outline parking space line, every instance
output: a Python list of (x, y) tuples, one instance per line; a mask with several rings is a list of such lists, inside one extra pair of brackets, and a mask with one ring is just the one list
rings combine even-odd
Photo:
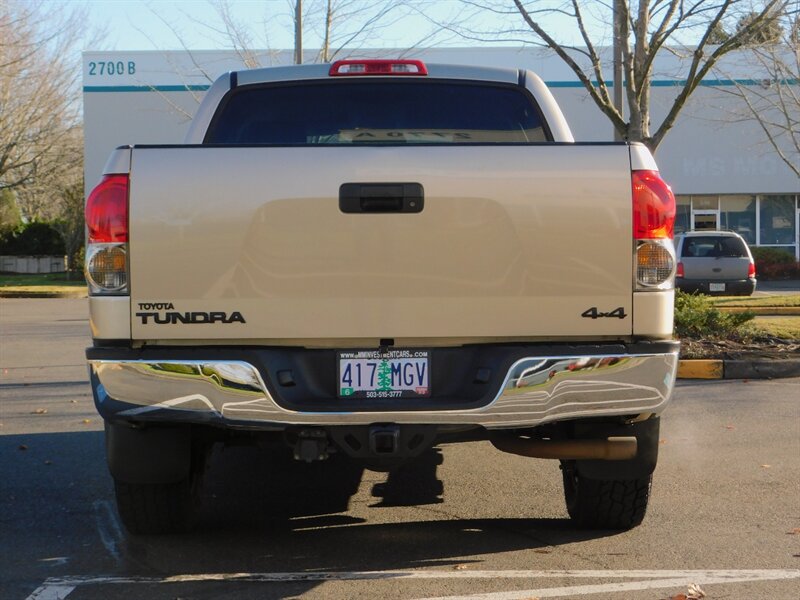
[(66, 585), (52, 584), (48, 583), (49, 579), (28, 596), (26, 600), (65, 600), (67, 597), (77, 586), (73, 585)]
[(635, 579), (640, 580), (596, 584), (574, 585), (463, 596), (451, 596), (431, 598), (425, 600), (512, 600), (533, 597), (560, 597), (684, 586), (694, 583), (701, 584), (730, 583), (800, 579), (800, 569), (758, 570), (507, 570), (503, 571), (481, 570), (419, 570), (323, 572), (227, 573), (182, 574), (156, 578), (148, 577), (96, 576), (49, 578), (25, 600), (64, 600), (76, 587), (92, 585), (197, 583), (202, 582), (238, 582), (267, 583), (378, 580), (495, 579)]
[(800, 573), (793, 576), (776, 576), (772, 575), (764, 576), (755, 575), (710, 577), (698, 577), (694, 576), (663, 579), (651, 579), (643, 581), (621, 582), (572, 586), (555, 587), (535, 589), (519, 590), (456, 596), (445, 596), (426, 598), (420, 600), (526, 600), (532, 598), (571, 598), (577, 596), (664, 588), (687, 587), (692, 584), (701, 584), (705, 585), (725, 583), (736, 583), (799, 578)]
[(110, 502), (105, 500), (98, 500), (93, 503), (97, 532), (103, 545), (116, 562), (119, 563), (120, 557), (118, 546), (123, 537), (122, 529)]

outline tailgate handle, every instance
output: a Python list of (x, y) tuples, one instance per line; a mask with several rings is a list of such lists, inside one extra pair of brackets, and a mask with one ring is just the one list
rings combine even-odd
[(348, 214), (359, 213), (365, 214), (386, 213), (420, 213), (424, 206), (424, 191), (422, 185), (418, 183), (345, 183), (340, 186), (339, 195), (339, 206), (341, 211)]

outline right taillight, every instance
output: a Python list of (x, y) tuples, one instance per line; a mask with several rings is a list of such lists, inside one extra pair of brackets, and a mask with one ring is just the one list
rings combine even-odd
[(676, 210), (675, 198), (668, 184), (661, 179), (658, 171), (646, 170), (637, 170), (632, 172), (633, 216), (634, 238), (638, 240), (643, 239), (672, 239)]
[(674, 286), (675, 256), (672, 240), (676, 210), (675, 198), (669, 186), (660, 176), (657, 170), (634, 170), (632, 174), (633, 230), (635, 247), (636, 267), (635, 281), (637, 290), (657, 290), (670, 289)]
[(684, 269), (684, 265), (682, 262), (678, 262), (677, 265), (675, 274), (676, 278), (682, 278), (685, 276)]
[(756, 269), (755, 265), (753, 261), (752, 260), (749, 264), (748, 271), (748, 278), (753, 279), (756, 277)]
[(119, 295), (128, 293), (127, 259), (129, 178), (127, 174), (105, 175), (97, 186), (91, 192), (86, 203), (85, 214), (87, 230), (87, 238), (85, 270), (91, 293), (95, 295)]

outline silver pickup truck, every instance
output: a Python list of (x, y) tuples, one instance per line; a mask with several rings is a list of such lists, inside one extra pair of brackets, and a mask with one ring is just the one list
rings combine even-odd
[(106, 422), (107, 456), (122, 521), (132, 533), (179, 531), (190, 526), (206, 461), (214, 443), (285, 443), (299, 461), (321, 461), (335, 451), (376, 470), (390, 470), (439, 444), (488, 440), (501, 451), (561, 461), (568, 514), (581, 527), (628, 529), (642, 522), (658, 450), (659, 415), (671, 398), (679, 348), (672, 338), (675, 259), (673, 245), (674, 198), (645, 146), (625, 143), (577, 143), (543, 80), (530, 71), (430, 64), (412, 60), (369, 60), (231, 72), (216, 80), (200, 105), (184, 145), (120, 147), (109, 157), (102, 179), (87, 199), (87, 260), (93, 345), (86, 351), (96, 407)]

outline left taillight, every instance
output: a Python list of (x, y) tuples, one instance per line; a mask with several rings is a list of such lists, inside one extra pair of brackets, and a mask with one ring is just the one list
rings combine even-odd
[(87, 233), (85, 272), (92, 295), (128, 295), (128, 228), (129, 176), (125, 174), (111, 174), (104, 176), (98, 185), (90, 193), (86, 203), (85, 214)]
[(633, 235), (635, 247), (636, 267), (635, 284), (638, 291), (671, 289), (674, 285), (675, 257), (672, 239), (673, 235), (676, 210), (675, 198), (669, 186), (660, 176), (657, 170), (633, 170), (632, 175), (633, 224)]

